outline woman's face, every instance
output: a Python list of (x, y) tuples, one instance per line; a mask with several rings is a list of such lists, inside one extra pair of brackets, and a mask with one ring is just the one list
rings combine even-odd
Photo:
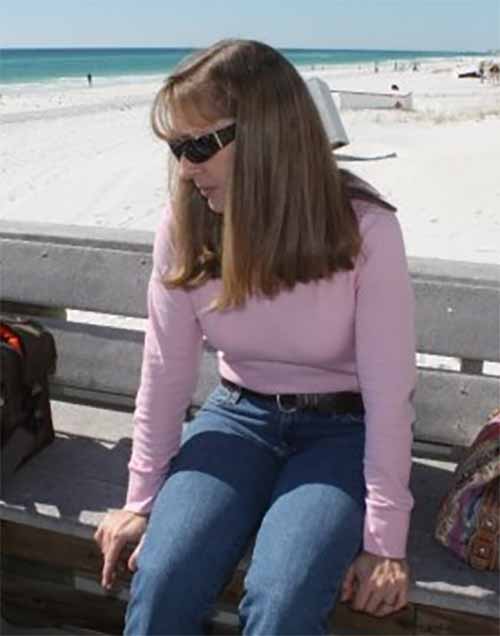
[[(179, 175), (181, 179), (192, 182), (214, 212), (223, 213), (225, 204), (228, 184), (234, 156), (234, 140), (209, 159), (201, 163), (190, 162), (183, 154), (179, 161)], [(172, 113), (171, 123), (175, 136), (181, 138), (191, 137), (196, 138), (220, 129), (233, 123), (233, 119), (221, 119), (208, 123), (202, 121), (190, 122), (180, 113)]]

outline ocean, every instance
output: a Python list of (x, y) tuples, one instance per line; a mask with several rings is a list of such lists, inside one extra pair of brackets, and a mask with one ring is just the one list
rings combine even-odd
[[(95, 78), (105, 79), (109, 81), (134, 76), (168, 75), (180, 60), (195, 50), (191, 48), (70, 48), (46, 49), (0, 49), (0, 84), (62, 82), (85, 78), (90, 73)], [(411, 61), (426, 58), (468, 56), (481, 55), (481, 53), (462, 51), (449, 52), (435, 51), (359, 50), (301, 49), (285, 48), (280, 51), (297, 67), (311, 67), (352, 64), (381, 63), (394, 60)]]

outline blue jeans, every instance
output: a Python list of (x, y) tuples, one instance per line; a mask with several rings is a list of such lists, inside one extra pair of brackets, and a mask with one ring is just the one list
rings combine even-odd
[(363, 529), (365, 485), (363, 471), (365, 428), (363, 416), (324, 414), (314, 411), (282, 412), (276, 404), (219, 385), (188, 426), (179, 452), (172, 462), (169, 474), (155, 501), (132, 582), (124, 632), (127, 636), (203, 634), (218, 597), (257, 531), (255, 547), (244, 585), (244, 595), (239, 607), (242, 632), (250, 635), (327, 634), (329, 612), (334, 607), (345, 572), (361, 548)]

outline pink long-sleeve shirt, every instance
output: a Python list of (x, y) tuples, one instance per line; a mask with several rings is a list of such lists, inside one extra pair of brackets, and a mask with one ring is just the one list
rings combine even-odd
[(148, 290), (148, 318), (140, 387), (137, 395), (126, 510), (147, 514), (164, 480), (171, 458), (178, 453), (185, 414), (196, 386), (204, 336), (218, 351), (220, 375), (249, 389), (265, 393), (312, 393), (361, 390), (366, 410), (364, 473), (367, 488), (363, 548), (371, 553), (397, 558), (404, 558), (413, 499), (408, 487), (411, 464), (412, 423), (414, 416), (412, 401), (416, 378), (415, 355), (414, 302), (400, 227), (396, 215), (366, 202), (356, 201), (354, 207), (358, 216), (363, 246), (353, 271), (336, 273), (332, 279), (298, 285), (291, 291), (283, 291), (273, 299), (251, 297), (242, 310), (206, 311), (220, 289), (221, 280), (211, 280), (195, 290), (167, 289), (161, 279), (173, 257), (169, 236), (170, 212), (168, 208), (156, 233), (153, 255), (153, 269)]

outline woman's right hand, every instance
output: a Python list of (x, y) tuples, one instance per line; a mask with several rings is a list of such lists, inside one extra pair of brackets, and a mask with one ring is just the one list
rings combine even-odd
[(101, 585), (109, 591), (116, 576), (116, 566), (121, 552), (126, 544), (139, 542), (128, 560), (128, 566), (131, 571), (135, 571), (138, 553), (141, 547), (148, 519), (147, 515), (139, 514), (122, 509), (108, 513), (99, 525), (94, 535), (94, 539), (100, 546), (104, 561), (102, 573)]

